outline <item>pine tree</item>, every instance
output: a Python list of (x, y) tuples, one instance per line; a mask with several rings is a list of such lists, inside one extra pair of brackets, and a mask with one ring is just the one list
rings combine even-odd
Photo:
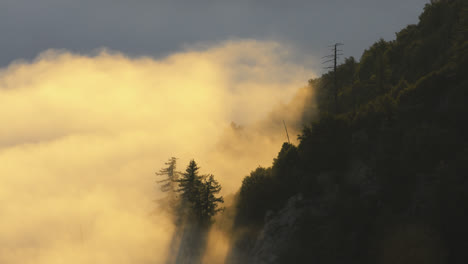
[(203, 184), (203, 188), (201, 194), (201, 220), (204, 221), (209, 222), (214, 215), (224, 209), (223, 207), (219, 207), (219, 203), (224, 203), (224, 200), (222, 196), (218, 197), (214, 196), (221, 191), (221, 185), (215, 180), (213, 175), (211, 174), (204, 178)]
[(215, 180), (213, 175), (199, 175), (198, 171), (199, 167), (193, 159), (187, 167), (186, 171), (178, 181), (179, 185), (178, 191), (182, 200), (182, 205), (185, 209), (186, 216), (192, 219), (196, 220), (200, 223), (209, 223), (212, 217), (217, 213), (223, 209), (219, 208), (219, 204), (224, 202), (223, 197), (215, 197), (221, 191), (221, 185)]
[(159, 203), (160, 207), (168, 211), (173, 215), (176, 211), (179, 204), (176, 191), (177, 183), (179, 178), (180, 172), (177, 171), (176, 167), (177, 163), (177, 159), (174, 157), (172, 157), (165, 163), (166, 167), (159, 170), (156, 174), (158, 176), (165, 177), (161, 180), (158, 180), (157, 183), (160, 184), (160, 190), (168, 194), (163, 198), (157, 201)]
[(156, 175), (165, 177), (165, 179), (159, 180), (158, 183), (161, 184), (160, 188), (162, 192), (166, 192), (173, 193), (177, 190), (175, 189), (176, 185), (177, 180), (178, 182), (179, 175), (180, 173), (176, 170), (176, 166), (177, 160), (175, 157), (171, 157), (168, 162), (164, 163), (167, 167), (163, 168), (158, 172), (156, 172)]
[[(176, 191), (180, 193), (183, 205), (187, 207), (196, 211), (198, 206), (198, 198), (202, 183), (202, 176), (199, 176), (198, 173), (199, 168), (195, 161), (191, 160), (185, 172), (179, 180), (177, 180), (179, 187)], [(189, 212), (189, 214), (193, 214), (195, 212)]]

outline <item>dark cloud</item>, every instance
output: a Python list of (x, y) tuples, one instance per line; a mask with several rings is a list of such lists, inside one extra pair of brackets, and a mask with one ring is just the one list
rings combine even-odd
[(327, 52), (326, 46), (335, 41), (345, 42), (345, 55), (359, 57), (364, 48), (380, 38), (392, 39), (395, 32), (410, 23), (415, 23), (427, 0), (395, 0), (391, 1), (375, 0), (293, 0), (289, 1), (243, 0), (232, 1), (224, 0), (177, 0), (173, 1), (129, 0), (1, 0), (0, 5), (0, 65), (4, 66), (16, 59), (31, 59), (41, 51), (52, 48), (67, 49), (77, 52), (87, 53), (101, 47), (106, 47), (134, 55), (149, 55), (159, 57), (180, 49), (184, 46), (200, 42), (215, 42), (231, 38), (253, 38), (263, 40), (274, 40), (291, 44), (305, 53), (320, 57)]

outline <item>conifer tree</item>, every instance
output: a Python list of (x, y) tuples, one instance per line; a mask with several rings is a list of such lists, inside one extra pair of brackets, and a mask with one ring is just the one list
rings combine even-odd
[(186, 170), (178, 181), (179, 187), (177, 191), (180, 193), (183, 201), (193, 205), (196, 201), (199, 195), (198, 194), (201, 187), (202, 181), (202, 177), (198, 175), (199, 168), (195, 161), (191, 160)]
[(224, 202), (223, 197), (219, 197), (215, 196), (221, 191), (221, 185), (215, 180), (213, 175), (198, 175), (199, 167), (193, 159), (189, 164), (186, 170), (178, 181), (179, 185), (178, 191), (182, 200), (182, 204), (188, 217), (196, 220), (200, 223), (209, 223), (212, 217), (217, 213), (223, 209), (219, 207), (219, 204)]
[(166, 197), (158, 201), (163, 208), (167, 210), (171, 213), (175, 213), (175, 211), (178, 205), (177, 192), (176, 194), (177, 188), (177, 183), (179, 178), (180, 172), (178, 172), (176, 167), (177, 163), (177, 159), (175, 157), (171, 157), (165, 164), (167, 166), (159, 170), (156, 174), (158, 176), (165, 177), (161, 180), (158, 180), (157, 183), (160, 184), (160, 191), (167, 193)]
[(217, 213), (223, 210), (224, 208), (218, 205), (225, 202), (222, 196), (218, 197), (215, 196), (221, 191), (221, 185), (215, 180), (213, 175), (211, 174), (204, 178), (203, 187), (201, 195), (201, 221), (209, 221)]
[(159, 176), (166, 177), (163, 179), (158, 181), (159, 184), (161, 184), (160, 188), (162, 192), (166, 192), (173, 193), (176, 191), (175, 186), (176, 188), (176, 183), (179, 177), (180, 172), (177, 171), (176, 168), (177, 159), (175, 157), (171, 157), (168, 162), (164, 163), (167, 167), (160, 169), (160, 171), (155, 174)]

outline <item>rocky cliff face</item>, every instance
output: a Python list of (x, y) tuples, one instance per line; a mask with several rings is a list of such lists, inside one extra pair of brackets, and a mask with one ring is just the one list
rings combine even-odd
[(251, 264), (268, 264), (285, 263), (281, 260), (291, 246), (297, 242), (297, 234), (303, 226), (304, 219), (308, 219), (312, 216), (319, 217), (323, 215), (318, 207), (313, 204), (310, 200), (304, 199), (303, 194), (297, 194), (289, 199), (285, 206), (279, 212), (268, 211), (265, 217), (265, 223), (262, 229), (254, 235), (244, 235), (242, 239), (238, 240), (229, 257), (227, 263), (236, 264), (244, 263)]
[(305, 214), (314, 209), (311, 204), (304, 200), (302, 194), (299, 194), (289, 199), (285, 207), (277, 213), (270, 211), (265, 215), (265, 224), (256, 241), (251, 253), (252, 263), (265, 264), (273, 264), (278, 263), (279, 256), (291, 241), (299, 226), (298, 224)]

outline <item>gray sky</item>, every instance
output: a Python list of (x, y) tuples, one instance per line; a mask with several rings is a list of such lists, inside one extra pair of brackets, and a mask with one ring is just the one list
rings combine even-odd
[(12, 60), (33, 58), (40, 52), (50, 48), (65, 49), (86, 54), (98, 48), (105, 47), (132, 55), (147, 55), (159, 57), (181, 49), (185, 46), (201, 42), (210, 43), (228, 39), (247, 38), (277, 41), (288, 44), (311, 56), (321, 57), (327, 53), (327, 45), (337, 41), (345, 43), (344, 50), (346, 56), (360, 57), (364, 49), (380, 38), (393, 39), (396, 32), (408, 24), (415, 23), (428, 0), (291, 0), (287, 1), (271, 0), (163, 0), (156, 1), (142, 0), (0, 0), (0, 66), (7, 66)]

